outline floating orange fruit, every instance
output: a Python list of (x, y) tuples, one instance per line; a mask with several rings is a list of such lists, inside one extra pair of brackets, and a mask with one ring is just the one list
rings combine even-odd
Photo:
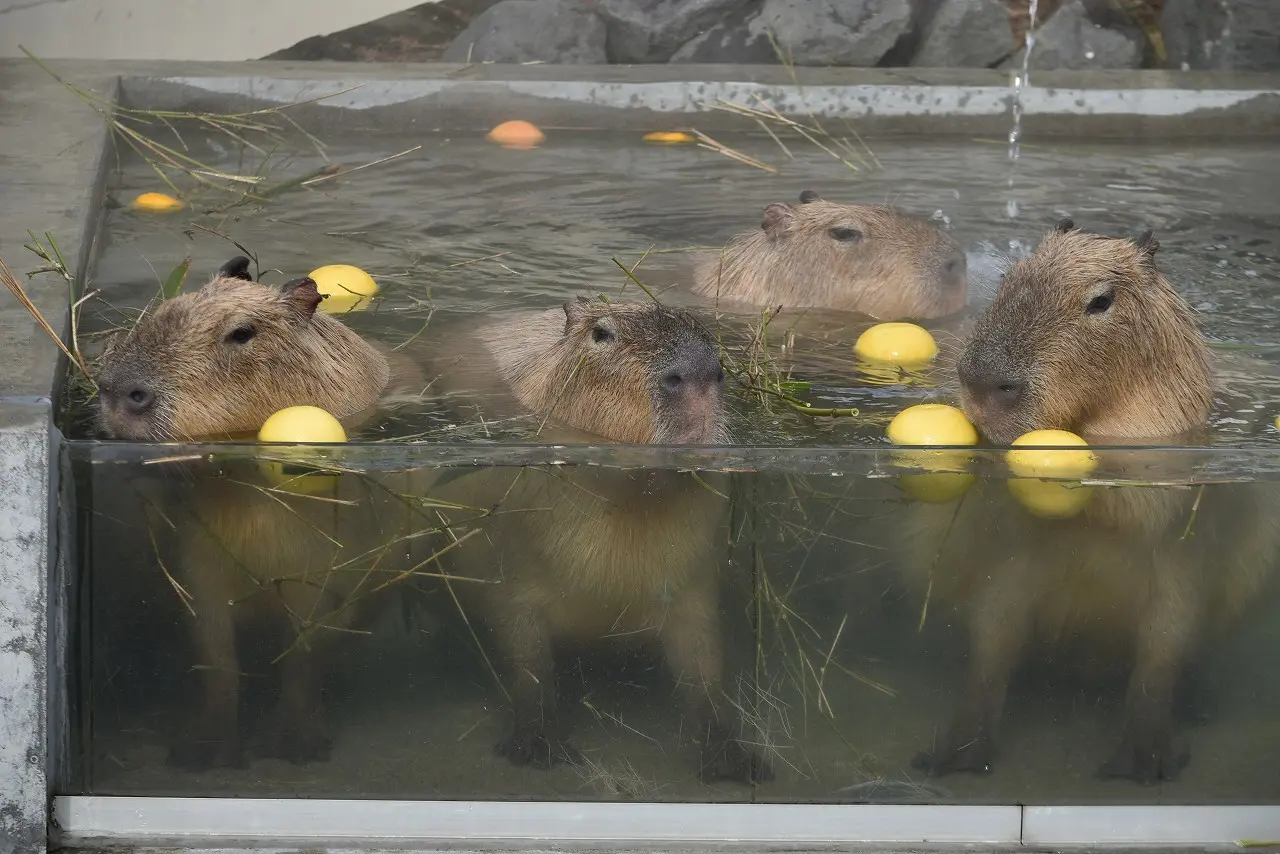
[(643, 137), (644, 141), (656, 143), (669, 144), (676, 144), (694, 142), (695, 138), (689, 134), (681, 132), (653, 132), (647, 134)]
[(513, 120), (502, 123), (490, 131), (487, 138), (491, 141), (509, 148), (524, 149), (531, 149), (542, 143), (545, 139), (545, 134), (534, 125), (524, 120)]
[(183, 208), (183, 203), (177, 199), (161, 193), (149, 192), (140, 195), (132, 201), (133, 208), (153, 212), (169, 212)]

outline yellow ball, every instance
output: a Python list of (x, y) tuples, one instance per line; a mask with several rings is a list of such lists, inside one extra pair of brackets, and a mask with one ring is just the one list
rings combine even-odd
[(260, 442), (315, 443), (341, 443), (347, 440), (345, 431), (338, 419), (324, 409), (312, 406), (294, 406), (276, 412), (267, 419), (259, 430), (258, 438)]
[[(347, 440), (344, 428), (334, 416), (321, 408), (310, 406), (295, 406), (278, 411), (268, 418), (259, 430), (258, 441), (266, 443), (341, 443)], [(272, 455), (297, 459), (274, 459), (261, 462), (261, 467), (270, 482), (277, 488), (296, 493), (309, 494), (332, 491), (336, 486), (339, 475), (316, 471), (317, 456), (324, 456), (313, 451), (303, 453), (296, 449), (281, 449)]]
[(316, 269), (309, 274), (311, 279), (316, 283), (318, 292), (328, 297), (320, 303), (320, 309), (331, 314), (340, 314), (366, 307), (379, 290), (377, 283), (368, 273), (357, 267), (341, 264), (333, 264)]
[(904, 491), (917, 500), (928, 503), (948, 503), (961, 497), (976, 481), (976, 477), (970, 473), (960, 472), (930, 472), (932, 473), (903, 475), (898, 479)]
[(889, 440), (899, 445), (976, 445), (979, 437), (976, 430), (961, 410), (955, 407), (943, 404), (922, 404), (909, 407), (898, 413), (890, 423), (887, 432)]
[(132, 205), (135, 209), (151, 212), (172, 212), (180, 209), (184, 206), (181, 201), (165, 194), (154, 192), (148, 192), (140, 195), (133, 200)]
[(692, 135), (681, 132), (652, 132), (645, 135), (643, 139), (648, 142), (667, 144), (675, 144), (688, 143), (696, 141)]
[(934, 337), (925, 329), (915, 324), (900, 322), (878, 324), (867, 329), (860, 336), (854, 346), (854, 354), (869, 361), (911, 366), (927, 363), (936, 357), (938, 350)]
[[(1088, 476), (1096, 467), (1098, 460), (1095, 454), (1087, 448), (1087, 442), (1076, 434), (1062, 430), (1035, 430), (1015, 439), (1011, 446), (1046, 446), (1041, 450), (1012, 450), (1007, 453), (1007, 462), (1012, 472), (1019, 477), (1043, 477), (1076, 479)], [(1046, 449), (1063, 446), (1084, 448), (1084, 450), (1054, 450)]]
[[(888, 438), (896, 445), (918, 445), (951, 446), (974, 445), (978, 442), (977, 432), (958, 408), (942, 404), (921, 404), (904, 409), (890, 423), (887, 430)], [(898, 451), (893, 454), (897, 464), (927, 471), (928, 475), (902, 475), (902, 487), (919, 500), (945, 502), (959, 496), (972, 485), (972, 477), (966, 473), (953, 471), (967, 465), (970, 455), (964, 452)]]
[(1048, 519), (1061, 519), (1075, 516), (1085, 508), (1093, 496), (1095, 488), (1084, 486), (1077, 482), (1046, 481), (1034, 478), (1015, 478), (1008, 481), (1008, 488), (1018, 502), (1035, 516)]

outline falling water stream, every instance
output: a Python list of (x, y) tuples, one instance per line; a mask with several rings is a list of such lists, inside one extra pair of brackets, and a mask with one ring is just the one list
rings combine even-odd
[(1008, 157), (1010, 165), (1008, 180), (1009, 197), (1006, 203), (1006, 214), (1011, 219), (1016, 219), (1019, 213), (1019, 207), (1014, 188), (1015, 176), (1020, 147), (1022, 108), (1022, 100), (1023, 90), (1029, 86), (1029, 63), (1036, 39), (1034, 33), (1037, 22), (1038, 0), (1030, 0), (1028, 25), (1025, 35), (1025, 48), (1021, 71), (1014, 76), (1012, 109), (1013, 113), (1013, 124), (1008, 137), (1009, 143)]

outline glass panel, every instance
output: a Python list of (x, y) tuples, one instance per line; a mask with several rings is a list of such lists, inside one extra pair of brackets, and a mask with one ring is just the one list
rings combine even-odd
[[(1264, 585), (1274, 549), (1280, 458), (1272, 451), (1100, 450), (1101, 464), (1087, 482), (1037, 481), (1023, 491), (1000, 473), (1001, 453), (984, 451), (930, 473), (887, 450), (461, 447), (352, 444), (346, 447), (163, 446), (78, 442), (64, 446), (79, 496), (80, 697), (85, 793), (227, 796), (1055, 803), (1268, 803), (1279, 794), (1267, 751), (1280, 698), (1272, 688), (1277, 610)], [(494, 753), (514, 732), (508, 697), (553, 684), (545, 659), (552, 649), (563, 762), (543, 771)], [(1192, 757), (1178, 782), (1148, 787), (1094, 777), (1124, 740), (1157, 737), (1167, 714)], [(912, 760), (947, 741), (948, 725), (978, 711), (1003, 717), (990, 753), (963, 724), (952, 760), (991, 763), (991, 773), (927, 777)], [(768, 761), (776, 777), (753, 788), (731, 780), (698, 781), (701, 765), (740, 775), (755, 756)], [(698, 740), (710, 721), (737, 736), (704, 755)], [(282, 476), (269, 460), (318, 464), (331, 474)], [(1135, 667), (1153, 694), (1123, 701)], [(545, 705), (522, 732), (547, 735)], [(521, 746), (543, 752), (548, 742), (525, 738)], [(1190, 681), (1165, 682), (1183, 664)]]

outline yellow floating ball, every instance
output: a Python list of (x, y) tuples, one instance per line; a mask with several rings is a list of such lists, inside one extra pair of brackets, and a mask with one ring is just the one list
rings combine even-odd
[[(1011, 471), (1019, 478), (1038, 477), (1073, 479), (1087, 477), (1097, 465), (1098, 458), (1088, 447), (1086, 441), (1076, 434), (1062, 430), (1036, 430), (1025, 434), (1013, 441), (1012, 448), (1043, 446), (1039, 449), (1012, 450), (1007, 453), (1007, 461)], [(1055, 450), (1059, 447), (1076, 447), (1084, 450)]]
[(521, 149), (531, 149), (542, 143), (545, 139), (543, 132), (534, 125), (526, 121), (520, 120), (512, 120), (500, 124), (491, 130), (487, 136), (489, 140), (508, 148)]
[(308, 275), (316, 284), (318, 292), (327, 297), (320, 304), (320, 309), (331, 314), (342, 314), (367, 307), (379, 290), (377, 283), (368, 273), (358, 267), (342, 264), (332, 264), (314, 270)]
[(644, 135), (643, 139), (647, 142), (663, 144), (678, 144), (695, 142), (697, 140), (692, 135), (681, 132), (652, 132)]
[(1063, 519), (1077, 515), (1087, 506), (1095, 491), (1093, 487), (1084, 486), (1077, 482), (1047, 481), (1034, 478), (1014, 478), (1007, 482), (1009, 490), (1020, 504), (1037, 517), (1049, 519)]
[[(312, 406), (295, 406), (278, 411), (268, 418), (259, 430), (258, 441), (266, 443), (342, 443), (347, 441), (346, 433), (340, 422), (326, 410)], [(323, 454), (312, 451), (303, 452), (299, 449), (281, 449), (272, 453), (278, 459), (266, 460), (261, 465), (263, 472), (276, 488), (296, 493), (313, 494), (331, 491), (336, 487), (339, 475), (316, 470), (315, 464)], [(296, 459), (279, 459), (283, 456)]]
[[(887, 430), (888, 439), (898, 445), (966, 446), (978, 444), (978, 433), (961, 410), (945, 404), (920, 404), (903, 410), (890, 423)], [(969, 454), (962, 452), (899, 451), (894, 456), (899, 464), (925, 470), (925, 474), (902, 475), (899, 482), (903, 490), (918, 500), (934, 503), (944, 503), (957, 499), (977, 480), (971, 473), (946, 470), (961, 468), (968, 462)]]
[(948, 503), (961, 497), (976, 481), (976, 476), (966, 472), (930, 472), (932, 473), (902, 475), (899, 479), (900, 486), (909, 495), (917, 500), (928, 503)]
[(171, 212), (181, 209), (184, 205), (180, 200), (162, 193), (148, 192), (140, 195), (133, 200), (132, 205), (135, 209), (150, 212)]
[(976, 445), (979, 437), (976, 430), (959, 408), (943, 404), (919, 404), (903, 410), (890, 422), (887, 432), (888, 437), (895, 445)]
[(902, 322), (880, 323), (867, 329), (860, 335), (853, 348), (856, 355), (871, 362), (886, 363), (907, 366), (918, 366), (929, 362), (935, 358), (938, 352), (937, 344), (932, 335), (924, 328), (914, 324)]

